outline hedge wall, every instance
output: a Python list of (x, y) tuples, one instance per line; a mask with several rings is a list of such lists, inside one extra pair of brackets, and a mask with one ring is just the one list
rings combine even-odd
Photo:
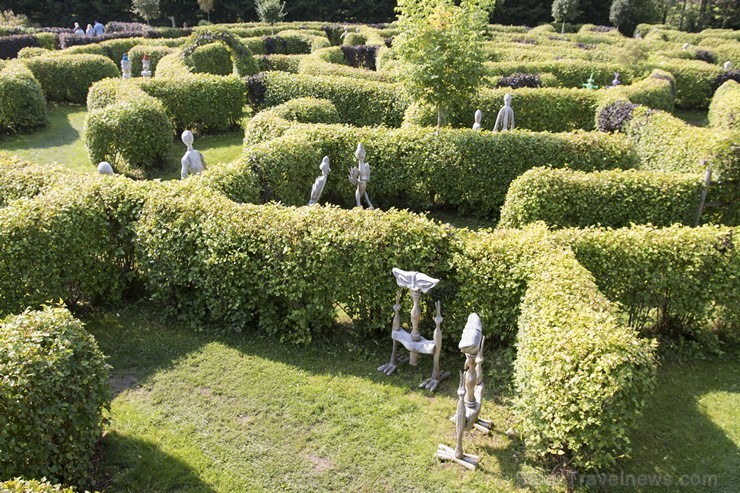
[(0, 490), (4, 493), (75, 493), (73, 489), (64, 487), (58, 484), (54, 485), (46, 481), (28, 480), (24, 480), (21, 478), (16, 478), (6, 481), (0, 481)]
[(740, 275), (740, 258), (737, 254), (738, 238), (731, 228), (717, 226), (656, 228), (652, 226), (636, 226), (631, 228), (610, 230), (588, 229), (564, 230), (557, 235), (559, 241), (571, 246), (581, 264), (593, 274), (600, 289), (610, 300), (617, 302), (629, 316), (629, 324), (647, 334), (661, 333), (667, 336), (681, 335), (705, 339), (710, 336), (708, 326), (723, 325), (737, 334), (740, 329), (740, 292), (737, 288), (737, 280)]
[(519, 63), (515, 62), (497, 63), (485, 63), (490, 76), (498, 75), (506, 76), (516, 73), (552, 73), (557, 77), (561, 85), (565, 87), (580, 88), (587, 80), (592, 73), (596, 83), (600, 86), (608, 85), (614, 77), (614, 72), (619, 72), (622, 84), (630, 84), (634, 78), (640, 75), (644, 70), (633, 66), (629, 66), (622, 62), (596, 62), (576, 60), (557, 60), (553, 61)]
[(740, 131), (740, 83), (733, 80), (728, 80), (716, 91), (710, 105), (708, 116), (710, 126), (730, 130)]
[[(375, 205), (382, 208), (394, 206), (427, 210), (435, 204), (458, 208), (461, 212), (493, 217), (497, 216), (510, 182), (526, 170), (536, 166), (567, 167), (588, 171), (615, 168), (634, 168), (638, 163), (629, 143), (621, 137), (595, 133), (550, 134), (519, 131), (494, 134), (462, 130), (443, 129), (438, 135), (433, 129), (413, 127), (398, 129), (374, 128), (357, 128), (333, 125), (309, 125), (293, 124), (282, 137), (262, 143), (246, 150), (247, 160), (241, 172), (249, 173), (256, 169), (268, 197), (292, 205), (306, 204), (322, 157), (328, 155), (332, 163), (352, 163), (356, 161), (353, 154), (358, 142), (364, 143), (372, 170), (368, 192)], [(348, 206), (354, 206), (354, 189), (344, 177), (336, 178), (331, 174), (324, 191), (323, 201)]]
[(174, 48), (162, 46), (137, 45), (129, 50), (128, 55), (132, 63), (132, 73), (136, 76), (140, 76), (142, 69), (142, 60), (144, 55), (147, 55), (150, 62), (150, 69), (153, 75), (156, 74), (156, 69), (160, 60), (165, 56), (176, 51)]
[(99, 55), (83, 55), (59, 55), (41, 56), (22, 60), (31, 70), (43, 89), (48, 101), (84, 104), (86, 100), (88, 90), (93, 83), (102, 79), (110, 77), (116, 78), (120, 75), (117, 66), (108, 59)]
[(714, 84), (721, 71), (720, 67), (700, 61), (686, 60), (667, 60), (660, 64), (660, 68), (672, 74), (676, 81), (676, 106), (680, 108), (699, 109), (707, 109), (714, 91)]
[(0, 69), (0, 133), (12, 133), (18, 131), (46, 125), (47, 121), (47, 106), (41, 86), (27, 67), (19, 62), (10, 62)]
[[(137, 78), (126, 82), (139, 88), (145, 93), (161, 101), (174, 129), (178, 133), (185, 129), (208, 133), (222, 132), (237, 124), (241, 119), (246, 100), (245, 88), (241, 79), (235, 76), (222, 77), (206, 74), (190, 75), (174, 78), (157, 77), (152, 79)], [(119, 79), (95, 84), (91, 90), (87, 103), (90, 110), (100, 108), (121, 98), (120, 91), (126, 87)], [(125, 95), (124, 99), (132, 97)]]
[(0, 208), (16, 198), (31, 198), (47, 190), (51, 187), (64, 182), (75, 174), (66, 166), (55, 164), (34, 164), (7, 153), (0, 153)]
[(629, 452), (630, 444), (628, 436), (653, 388), (655, 375), (654, 343), (639, 339), (635, 332), (620, 325), (613, 307), (599, 291), (592, 276), (568, 249), (554, 249), (539, 258), (538, 268), (531, 275), (521, 307), (517, 340), (518, 349), (515, 370), (517, 428), (523, 436), (529, 454), (542, 458), (549, 457), (578, 470), (599, 469), (613, 466), (617, 458)]
[(328, 77), (292, 74), (280, 72), (268, 72), (263, 75), (261, 82), (265, 92), (260, 100), (251, 95), (251, 103), (256, 108), (267, 108), (301, 97), (310, 97), (330, 100), (338, 110), (342, 122), (358, 126), (381, 125), (399, 127), (403, 120), (403, 114), (410, 102), (400, 85), (363, 80), (358, 80), (341, 77)]
[(204, 73), (223, 76), (232, 74), (233, 70), (233, 64), (231, 59), (231, 55), (224, 45), (220, 43), (213, 43), (200, 46), (193, 52), (191, 60), (193, 65), (193, 73)]
[(724, 179), (740, 179), (740, 148), (737, 144), (738, 140), (738, 132), (709, 128), (694, 127), (667, 113), (638, 106), (634, 111), (631, 118), (623, 129), (640, 157), (640, 168), (645, 170), (668, 171), (692, 173), (703, 173), (705, 166), (701, 161), (706, 160), (713, 165), (715, 175)]
[(692, 225), (696, 215), (703, 183), (698, 175), (630, 170), (626, 171), (616, 170), (588, 173), (564, 169), (533, 168), (515, 179), (510, 186), (501, 213), (499, 227), (518, 228), (540, 220), (553, 227), (584, 227), (598, 225), (609, 227), (627, 227), (631, 224), (652, 224), (659, 227), (674, 224)]
[(21, 315), (8, 317), (0, 323), (0, 370), (4, 383), (0, 388), (0, 479), (7, 479), (17, 476), (48, 478), (53, 481), (76, 485), (87, 481), (92, 458), (101, 433), (102, 411), (109, 405), (108, 366), (94, 339), (66, 309), (45, 307), (42, 311), (25, 311)]

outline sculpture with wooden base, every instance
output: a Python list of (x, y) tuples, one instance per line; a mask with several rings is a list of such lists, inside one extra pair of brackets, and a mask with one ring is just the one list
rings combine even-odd
[[(431, 289), (438, 284), (439, 280), (430, 277), (422, 273), (394, 268), (392, 272), (400, 288), (409, 288), (413, 304), (411, 315), (411, 333), (401, 328), (400, 320), (401, 298), (403, 293), (402, 289), (398, 291), (394, 307), (394, 315), (392, 329), (393, 349), (389, 363), (380, 366), (377, 370), (390, 376), (396, 369), (398, 364), (407, 362), (413, 366), (418, 365), (419, 354), (431, 354), (434, 358), (434, 365), (431, 377), (423, 381), (419, 386), (434, 392), (442, 380), (449, 376), (449, 372), (440, 371), (439, 362), (442, 339), (441, 324), (443, 320), (441, 314), (441, 303), (437, 300), (436, 305), (437, 314), (434, 320), (436, 327), (434, 333), (433, 340), (427, 340), (420, 335), (419, 326), (421, 318), (420, 298), (422, 293), (426, 294)], [(409, 356), (399, 358), (397, 352), (399, 342), (409, 351)]]

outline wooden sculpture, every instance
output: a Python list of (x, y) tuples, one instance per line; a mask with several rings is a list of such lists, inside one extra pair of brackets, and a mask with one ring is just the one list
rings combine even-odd
[(453, 418), (456, 428), (457, 444), (454, 450), (442, 444), (438, 445), (437, 458), (453, 461), (469, 469), (475, 469), (479, 457), (463, 453), (462, 442), (464, 431), (474, 428), (485, 433), (489, 433), (492, 426), (490, 422), (479, 419), (483, 395), (483, 368), (482, 364), (484, 360), (483, 352), (485, 339), (482, 335), (482, 325), (478, 315), (472, 312), (469, 316), (459, 344), (460, 350), (466, 355), (465, 370), (461, 374), (460, 386), (458, 390), (458, 406), (456, 414)]
[[(392, 327), (392, 334), (393, 346), (390, 362), (379, 367), (377, 370), (391, 376), (398, 364), (408, 362), (413, 366), (417, 366), (419, 354), (432, 354), (434, 358), (434, 365), (431, 377), (425, 380), (418, 386), (434, 392), (442, 379), (449, 377), (449, 372), (442, 372), (439, 366), (442, 338), (441, 325), (442, 321), (440, 300), (436, 302), (436, 308), (437, 314), (434, 320), (436, 327), (434, 333), (433, 340), (427, 340), (420, 335), (419, 326), (421, 318), (420, 299), (422, 293), (426, 294), (431, 289), (438, 284), (439, 280), (430, 277), (422, 273), (395, 268), (391, 271), (395, 277), (399, 287), (409, 289), (413, 303), (411, 314), (411, 333), (401, 328), (400, 320), (401, 298), (403, 294), (403, 288), (398, 291), (394, 307), (394, 315)], [(397, 352), (397, 343), (401, 343), (409, 352), (409, 358), (399, 358)]]

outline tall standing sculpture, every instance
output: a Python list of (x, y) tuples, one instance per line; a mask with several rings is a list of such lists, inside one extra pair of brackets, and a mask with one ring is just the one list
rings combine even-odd
[(181, 160), (182, 167), (181, 172), (181, 179), (185, 179), (189, 173), (196, 174), (202, 173), (206, 168), (205, 160), (202, 154), (193, 148), (194, 136), (190, 131), (186, 130), (182, 134), (181, 138), (187, 149)]
[(464, 431), (475, 428), (486, 433), (490, 432), (491, 426), (490, 422), (479, 419), (483, 395), (483, 369), (482, 364), (484, 360), (483, 353), (485, 339), (482, 335), (482, 325), (479, 317), (475, 312), (469, 316), (458, 347), (466, 356), (464, 371), (460, 375), (460, 385), (458, 391), (458, 405), (456, 414), (453, 418), (456, 426), (456, 445), (454, 449), (439, 443), (436, 456), (442, 460), (447, 460), (455, 462), (469, 469), (475, 469), (479, 458), (473, 455), (464, 453), (462, 445)]
[(324, 188), (328, 178), (329, 173), (331, 172), (329, 158), (328, 156), (325, 156), (322, 161), (319, 167), (322, 173), (322, 176), (317, 177), (312, 187), (311, 196), (308, 205), (313, 205), (317, 204), (319, 200)]
[(359, 143), (354, 156), (358, 159), (358, 166), (350, 169), (349, 180), (356, 188), (355, 194), (357, 207), (362, 207), (361, 200), (364, 197), (370, 209), (373, 209), (373, 206), (366, 191), (367, 186), (370, 176), (370, 167), (369, 163), (365, 162), (366, 152), (362, 143)]
[(474, 120), (473, 130), (476, 131), (480, 131), (481, 129), (481, 123), (483, 114), (481, 110), (479, 109), (475, 111)]
[[(394, 315), (392, 327), (392, 334), (393, 346), (390, 362), (379, 367), (377, 370), (391, 376), (398, 364), (408, 361), (410, 365), (417, 366), (419, 354), (431, 354), (434, 358), (433, 372), (430, 378), (423, 381), (419, 386), (434, 392), (441, 381), (449, 376), (449, 372), (442, 372), (439, 366), (442, 338), (441, 325), (442, 321), (440, 300), (436, 302), (435, 332), (432, 340), (427, 340), (420, 335), (419, 326), (421, 318), (420, 299), (422, 293), (426, 293), (439, 283), (438, 279), (432, 278), (422, 273), (413, 271), (404, 271), (395, 267), (392, 271), (399, 287), (409, 289), (413, 303), (411, 314), (411, 332), (401, 329), (400, 321), (401, 298), (403, 294), (403, 289), (399, 289), (394, 307)], [(397, 352), (397, 343), (402, 344), (409, 352), (409, 358), (399, 358)]]
[(512, 96), (508, 92), (504, 97), (504, 105), (499, 112), (493, 129), (494, 132), (498, 132), (499, 124), (501, 124), (501, 131), (514, 130), (514, 112), (511, 106)]

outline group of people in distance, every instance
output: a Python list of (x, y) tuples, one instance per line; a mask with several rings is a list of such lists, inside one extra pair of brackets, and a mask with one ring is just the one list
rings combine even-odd
[(85, 36), (89, 37), (100, 36), (105, 33), (105, 28), (103, 24), (96, 20), (94, 23), (94, 25), (88, 24), (85, 30), (83, 30), (78, 22), (74, 22), (74, 34), (81, 36)]

